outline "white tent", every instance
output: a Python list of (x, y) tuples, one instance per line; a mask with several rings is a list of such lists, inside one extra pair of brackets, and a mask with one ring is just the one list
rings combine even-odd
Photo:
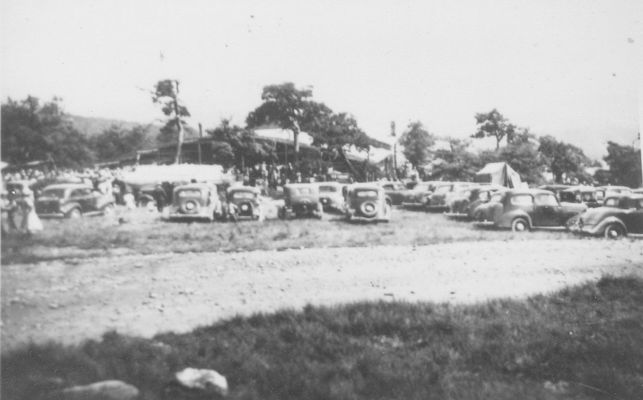
[(177, 165), (145, 165), (137, 166), (135, 170), (123, 173), (122, 180), (126, 183), (133, 186), (147, 186), (159, 184), (163, 182), (171, 182), (175, 183), (182, 182), (190, 182), (194, 180), (198, 182), (206, 182), (214, 184), (229, 183), (233, 181), (232, 176), (223, 172), (222, 166), (215, 165), (179, 164)]
[(499, 162), (495, 163), (488, 163), (477, 173), (474, 179), (475, 182), (484, 183), (489, 183), (497, 185), (504, 186), (511, 188), (518, 188), (523, 186), (520, 175), (505, 162)]

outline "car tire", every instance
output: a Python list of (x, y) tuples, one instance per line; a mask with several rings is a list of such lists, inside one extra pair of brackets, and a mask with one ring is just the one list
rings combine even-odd
[(82, 217), (82, 213), (81, 213), (80, 209), (76, 208), (71, 209), (66, 215), (66, 218), (71, 219), (78, 219)]
[(615, 223), (610, 223), (605, 229), (604, 233), (604, 237), (607, 239), (619, 239), (623, 237), (627, 234), (626, 230), (619, 224)]
[(513, 232), (524, 232), (529, 230), (529, 225), (528, 221), (524, 218), (517, 218), (512, 221), (511, 227)]
[(360, 205), (360, 210), (363, 215), (368, 218), (372, 218), (376, 216), (377, 214), (377, 206), (374, 202), (370, 201), (366, 201)]
[(108, 204), (104, 206), (102, 210), (104, 216), (113, 216), (115, 212), (115, 208), (113, 204)]

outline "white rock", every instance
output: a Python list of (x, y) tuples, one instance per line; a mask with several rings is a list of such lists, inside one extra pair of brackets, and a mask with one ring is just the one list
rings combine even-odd
[(62, 390), (62, 399), (69, 400), (83, 399), (84, 400), (132, 400), (138, 397), (139, 391), (136, 387), (118, 380), (108, 380), (82, 386), (75, 386)]
[(188, 388), (209, 391), (213, 391), (224, 396), (228, 394), (228, 387), (227, 380), (224, 376), (213, 370), (205, 369), (185, 368), (183, 371), (177, 372), (175, 376), (178, 383)]

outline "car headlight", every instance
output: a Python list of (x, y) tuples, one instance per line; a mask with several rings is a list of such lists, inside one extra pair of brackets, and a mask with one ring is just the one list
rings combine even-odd
[(244, 205), (241, 205), (241, 209), (242, 211), (246, 211), (248, 210), (248, 206), (246, 204), (242, 204)]

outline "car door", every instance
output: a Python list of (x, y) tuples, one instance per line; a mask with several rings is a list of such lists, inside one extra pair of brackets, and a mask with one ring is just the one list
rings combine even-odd
[(553, 193), (539, 193), (534, 196), (534, 213), (533, 222), (535, 226), (560, 226), (564, 223), (562, 214), (562, 209), (558, 201)]
[(636, 208), (629, 213), (625, 215), (626, 220), (624, 221), (629, 232), (630, 233), (643, 234), (643, 199), (637, 199), (635, 202)]
[(70, 200), (79, 204), (83, 213), (95, 211), (95, 207), (92, 203), (94, 198), (92, 195), (92, 190), (88, 188), (79, 188), (72, 191), (70, 196)]

